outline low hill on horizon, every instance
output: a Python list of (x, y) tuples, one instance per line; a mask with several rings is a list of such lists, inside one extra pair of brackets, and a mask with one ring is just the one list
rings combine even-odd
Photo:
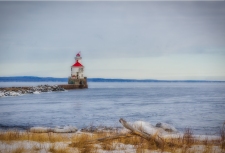
[[(68, 80), (68, 78), (63, 78), (45, 77), (27, 76), (12, 76), (10, 77), (0, 77), (0, 82), (67, 82)], [(164, 80), (146, 79), (118, 79), (100, 78), (88, 78), (88, 82), (225, 82), (225, 81), (219, 81), (201, 80)]]

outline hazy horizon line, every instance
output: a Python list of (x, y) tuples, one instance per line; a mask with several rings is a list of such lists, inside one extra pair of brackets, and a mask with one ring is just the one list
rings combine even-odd
[[(180, 82), (184, 81), (188, 82), (186, 81), (201, 82), (225, 82), (225, 80), (215, 80), (199, 79), (149, 79), (151, 78), (147, 79), (139, 79), (123, 78), (109, 78), (97, 77), (93, 77), (91, 78), (87, 78), (90, 82), (93, 78), (94, 80), (98, 80), (98, 79), (103, 81), (103, 80), (107, 81), (108, 79), (108, 81), (112, 80), (113, 82), (113, 80), (117, 81), (115, 80), (128, 81), (155, 81), (164, 82), (162, 81), (169, 82), (174, 82), (172, 81)], [(50, 77), (34, 76), (0, 76), (0, 82), (7, 82), (2, 80), (3, 79), (18, 78), (32, 78), (36, 79), (35, 78), (45, 79), (49, 78), (47, 79), (68, 79), (68, 77)], [(18, 81), (14, 80), (16, 81), (14, 82), (20, 82)]]

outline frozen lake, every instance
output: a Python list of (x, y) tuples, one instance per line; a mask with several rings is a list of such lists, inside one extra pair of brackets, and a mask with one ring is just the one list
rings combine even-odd
[[(161, 82), (155, 83), (138, 83), (133, 82), (125, 83), (115, 82), (111, 83), (105, 82), (99, 83), (90, 81), (88, 89), (76, 90), (69, 90), (65, 92), (56, 92), (36, 94), (29, 94), (21, 96), (11, 97), (4, 97), (0, 98), (0, 128), (10, 128), (14, 127), (19, 128), (24, 128), (32, 126), (46, 126), (51, 127), (58, 126), (73, 125), (81, 128), (90, 125), (121, 126), (118, 120), (122, 117), (128, 121), (138, 121), (140, 120), (148, 122), (154, 125), (158, 122), (163, 122), (174, 125), (178, 130), (182, 131), (186, 128), (192, 128), (195, 134), (218, 134), (220, 128), (225, 121), (225, 83), (208, 82), (199, 82), (193, 83), (177, 82), (165, 83)], [(0, 86), (28, 86), (42, 84), (62, 84), (64, 83), (48, 82), (25, 83), (21, 82), (17, 83), (12, 83), (0, 82)]]

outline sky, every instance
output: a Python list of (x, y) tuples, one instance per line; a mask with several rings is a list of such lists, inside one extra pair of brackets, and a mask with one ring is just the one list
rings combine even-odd
[(6, 2), (0, 1), (0, 76), (29, 76), (52, 77), (67, 77), (71, 75), (70, 66), (74, 64), (74, 58), (77, 52), (81, 51), (82, 63), (85, 67), (85, 75), (89, 78), (116, 78), (139, 79), (180, 80), (225, 80), (225, 1), (208, 1), (202, 2), (190, 1), (182, 2), (172, 1), (168, 2), (164, 1), (134, 2), (119, 1), (105, 2), (89, 1), (83, 2), (79, 1), (55, 2)]

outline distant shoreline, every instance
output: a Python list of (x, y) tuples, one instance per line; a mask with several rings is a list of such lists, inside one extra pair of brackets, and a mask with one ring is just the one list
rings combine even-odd
[[(164, 80), (146, 79), (118, 79), (100, 78), (87, 78), (88, 82), (186, 82), (190, 83), (201, 82), (212, 82), (225, 83), (225, 81), (206, 80)], [(0, 82), (67, 82), (68, 80), (68, 78), (63, 78), (45, 77), (27, 76), (17, 76), (13, 77), (13, 76), (11, 77), (0, 77)]]

